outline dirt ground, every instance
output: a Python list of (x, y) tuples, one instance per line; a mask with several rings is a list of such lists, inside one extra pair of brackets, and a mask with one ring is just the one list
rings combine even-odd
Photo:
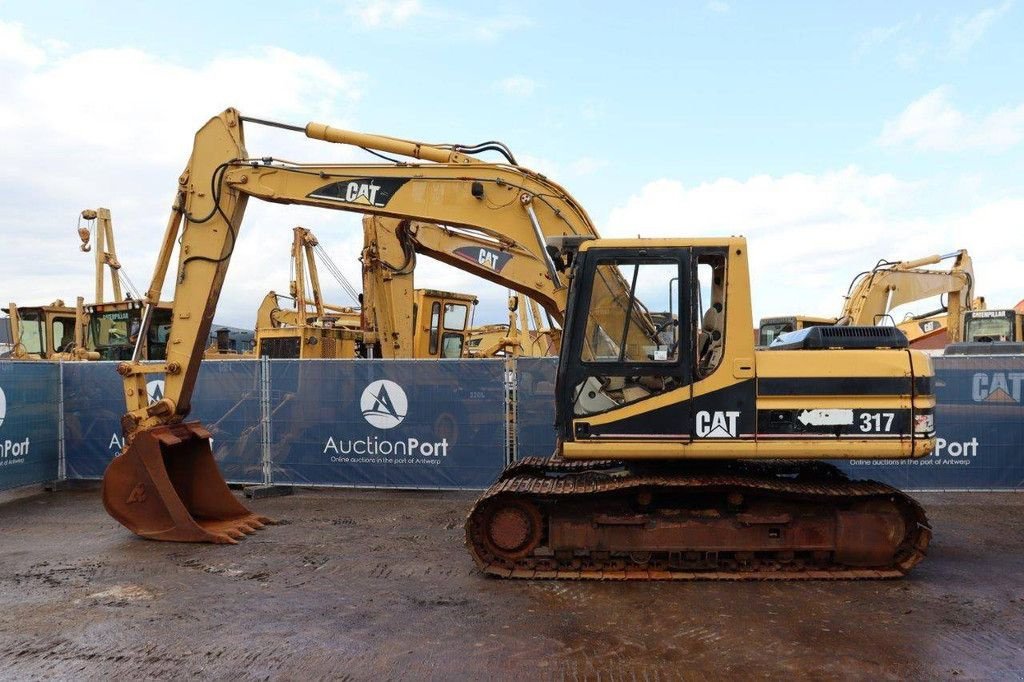
[(248, 679), (503, 679), (531, 677), (562, 679), (641, 680), (772, 677), (876, 679), (1003, 679), (1024, 676), (1024, 494), (920, 494), (936, 530), (929, 558), (908, 578), (898, 581), (771, 583), (577, 583), (500, 581), (479, 575), (464, 548), (462, 524), (472, 493), (300, 491), (294, 496), (253, 502), (254, 509), (283, 521), (232, 547), (148, 542), (133, 537), (104, 514), (96, 490), (44, 494), (0, 506), (0, 676), (8, 678), (179, 678), (193, 676)]

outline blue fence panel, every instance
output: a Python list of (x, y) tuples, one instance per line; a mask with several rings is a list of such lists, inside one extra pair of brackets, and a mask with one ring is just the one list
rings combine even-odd
[[(262, 480), (261, 467), (259, 391), (259, 362), (255, 360), (210, 360), (202, 363), (193, 398), (193, 408), (189, 418), (202, 421), (212, 433), (214, 453), (223, 474), (229, 482), (258, 482)], [(109, 462), (120, 450), (123, 444), (119, 420), (125, 411), (122, 379), (116, 372), (116, 363), (106, 362), (66, 363), (64, 367), (66, 465), (68, 478), (89, 479), (101, 478)], [(151, 401), (162, 398), (163, 382), (161, 375), (154, 375), (146, 382)]]
[(59, 445), (59, 366), (48, 362), (14, 361), (0, 363), (0, 490), (49, 481), (57, 479)]
[(484, 488), (492, 482), (503, 468), (505, 438), (503, 360), (471, 360), (433, 361), (358, 360), (348, 361), (271, 361), (271, 441), (275, 483), (422, 488)]
[(215, 458), (226, 480), (233, 483), (262, 483), (261, 415), (260, 410), (260, 361), (255, 360), (211, 360), (203, 361), (194, 392), (192, 413), (189, 418), (200, 420), (211, 432)]
[(844, 463), (843, 467), (854, 477), (880, 480), (905, 489), (1024, 489), (1024, 407), (1022, 401), (1024, 386), (1024, 356), (943, 356), (935, 358), (937, 407), (935, 415), (938, 438), (936, 452), (921, 460), (861, 462)]
[(65, 455), (67, 476), (71, 479), (100, 479), (108, 463), (122, 448), (120, 418), (125, 412), (122, 377), (116, 372), (116, 362), (74, 362), (64, 364), (65, 436)]
[(518, 407), (517, 412), (518, 434), (518, 454), (520, 458), (534, 456), (548, 456), (553, 455), (556, 443), (554, 390), (558, 358), (521, 358), (516, 361), (518, 380)]

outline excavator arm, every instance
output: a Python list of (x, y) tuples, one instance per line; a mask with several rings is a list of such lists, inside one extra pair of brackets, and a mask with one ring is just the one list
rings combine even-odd
[(508, 239), (484, 235), (435, 224), (369, 215), (363, 217), (364, 249), (361, 257), (364, 274), (364, 306), (370, 328), (376, 331), (375, 341), (379, 341), (383, 357), (412, 357), (413, 327), (411, 316), (402, 313), (411, 309), (414, 272), (417, 254), (423, 254), (530, 297), (539, 298), (551, 319), (562, 323), (566, 306), (566, 287), (555, 287), (548, 274), (546, 263), (534, 253)]
[[(537, 298), (558, 320), (563, 316), (568, 265), (547, 250), (548, 238), (595, 238), (598, 233), (584, 210), (564, 189), (544, 176), (517, 166), (501, 145), (485, 145), (475, 149), (425, 144), (387, 137), (348, 132), (313, 123), (302, 128), (242, 117), (230, 108), (206, 123), (196, 134), (190, 161), (181, 176), (146, 299), (139, 339), (145, 339), (177, 243), (179, 249), (171, 330), (164, 364), (142, 365), (140, 340), (130, 362), (119, 365), (128, 411), (121, 421), (127, 449), (115, 459), (104, 478), (104, 502), (112, 516), (139, 534), (159, 539), (228, 542), (262, 522), (234, 500), (219, 476), (205, 429), (197, 424), (181, 424), (191, 410), (191, 398), (219, 296), (238, 237), (249, 197), (282, 204), (297, 204), (445, 226), (508, 244), (546, 267), (538, 282), (518, 282), (516, 288)], [(306, 137), (425, 160), (430, 163), (356, 164), (301, 164), (248, 156), (244, 145), (243, 121), (305, 132)], [(638, 347), (657, 339), (657, 329), (642, 307), (630, 305), (630, 286), (615, 269), (592, 293), (604, 327), (629, 329), (628, 345)], [(153, 373), (164, 374), (165, 388), (162, 400), (149, 404), (145, 380)], [(483, 149), (505, 152), (509, 163), (483, 163), (469, 154)], [(453, 255), (446, 262), (479, 273), (479, 263)]]
[[(452, 265), (479, 274), (491, 271), (486, 265), (448, 251), (456, 243), (478, 246), (487, 236), (534, 264), (515, 277), (493, 278), (535, 298), (559, 321), (565, 313), (566, 268), (547, 251), (547, 238), (571, 236), (594, 238), (598, 233), (584, 210), (565, 190), (540, 174), (509, 164), (482, 163), (455, 150), (385, 137), (343, 131), (312, 123), (304, 129), (308, 137), (426, 159), (430, 164), (295, 164), (266, 158), (250, 159), (244, 149), (243, 118), (231, 108), (211, 120), (197, 133), (191, 161), (179, 180), (179, 188), (147, 300), (157, 300), (180, 229), (180, 256), (176, 276), (173, 324), (166, 365), (122, 364), (129, 412), (124, 425), (127, 437), (140, 428), (179, 421), (190, 410), (190, 397), (220, 291), (238, 235), (249, 196), (276, 203), (307, 205), (410, 221), (413, 234), (435, 232), (433, 246), (428, 238), (418, 247)], [(619, 277), (608, 277), (599, 293), (612, 304), (593, 307), (619, 316), (606, 322), (608, 328), (621, 328), (627, 309), (614, 303), (628, 300), (629, 285)], [(634, 309), (629, 342), (642, 343), (656, 336), (656, 328), (643, 310)], [(155, 405), (147, 405), (144, 374), (165, 373), (165, 397)], [(452, 226), (444, 244), (438, 237), (442, 229), (421, 224)], [(477, 238), (458, 236), (455, 230), (469, 231)]]
[[(946, 306), (947, 328), (953, 341), (958, 341), (961, 334), (960, 321), (963, 312), (974, 306), (974, 277), (972, 260), (965, 249), (942, 255), (934, 255), (910, 261), (894, 262), (882, 262), (870, 271), (860, 274), (852, 283), (838, 324), (873, 325), (881, 318), (900, 305), (942, 295), (948, 296)], [(948, 270), (932, 270), (925, 267), (952, 259), (953, 263)]]

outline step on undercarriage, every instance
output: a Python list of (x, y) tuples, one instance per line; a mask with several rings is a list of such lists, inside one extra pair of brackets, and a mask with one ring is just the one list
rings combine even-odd
[(772, 464), (739, 462), (682, 464), (657, 470), (610, 461), (581, 462), (530, 458), (512, 464), (475, 504), (466, 521), (467, 545), (478, 566), (489, 575), (517, 578), (676, 580), (713, 579), (740, 580), (893, 578), (902, 576), (923, 559), (932, 534), (924, 512), (916, 501), (893, 487), (873, 481), (851, 481), (835, 467), (819, 462)]

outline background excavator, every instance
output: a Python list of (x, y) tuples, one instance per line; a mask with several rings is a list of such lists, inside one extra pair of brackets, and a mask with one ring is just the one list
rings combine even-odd
[[(847, 481), (835, 468), (806, 459), (922, 457), (935, 449), (933, 374), (928, 356), (906, 348), (906, 338), (887, 327), (819, 327), (770, 350), (754, 350), (747, 247), (743, 238), (600, 239), (584, 209), (560, 185), (519, 165), (504, 145), (434, 145), (345, 131), (314, 123), (301, 127), (243, 117), (230, 108), (201, 127), (178, 188), (146, 301), (157, 302), (175, 245), (181, 240), (175, 277), (174, 320), (165, 363), (121, 363), (128, 411), (122, 420), (127, 446), (104, 473), (103, 503), (114, 518), (144, 538), (231, 543), (267, 520), (247, 510), (228, 490), (215, 465), (205, 427), (185, 421), (209, 328), (249, 198), (372, 214), (398, 222), (415, 251), (432, 249), (427, 238), (447, 229), (530, 255), (529, 277), (519, 280), (486, 257), (463, 258), (442, 247), (440, 257), (470, 272), (482, 271), (537, 301), (563, 328), (556, 391), (557, 457), (518, 461), (479, 499), (466, 521), (467, 546), (482, 571), (505, 577), (624, 578), (758, 578), (885, 577), (902, 575), (923, 558), (931, 534), (923, 511), (912, 499), (883, 483)], [(299, 164), (249, 156), (244, 147), (243, 124), (262, 124), (304, 133), (308, 137), (418, 159), (392, 164)], [(149, 406), (144, 384), (151, 373), (165, 373), (165, 397)], [(499, 153), (505, 161), (483, 163), (476, 154)], [(143, 314), (143, 332), (152, 321), (151, 305)]]
[[(85, 306), (83, 297), (78, 297), (76, 307), (69, 307), (61, 299), (45, 306), (19, 306), (12, 302), (5, 311), (9, 316), (13, 341), (11, 359), (74, 360), (93, 360), (101, 358), (91, 341), (98, 337), (100, 318), (97, 316), (97, 330), (89, 327), (93, 306)], [(95, 221), (95, 303), (103, 303), (105, 272), (109, 269), (115, 302), (124, 301), (119, 274), (121, 266), (117, 258), (109, 209), (101, 208), (96, 210), (88, 209), (81, 212), (77, 232), (81, 240), (81, 252), (93, 251), (93, 233), (87, 225)]]
[(519, 295), (509, 297), (509, 315), (507, 324), (491, 324), (474, 327), (469, 330), (466, 349), (468, 357), (534, 357), (557, 356), (560, 344), (561, 330), (550, 327), (542, 320), (540, 308), (536, 302), (527, 297), (524, 303)]
[[(355, 358), (357, 353), (356, 346), (361, 344), (360, 324), (361, 314), (356, 308), (324, 303), (315, 254), (320, 248), (319, 241), (308, 228), (294, 227), (291, 254), (291, 277), (288, 296), (282, 296), (273, 291), (268, 292), (258, 310), (256, 322), (256, 357), (307, 359), (338, 358)], [(281, 298), (291, 299), (291, 307), (281, 307)], [(356, 299), (359, 295), (348, 287), (349, 295)], [(333, 264), (328, 261), (328, 268), (333, 272)]]
[[(913, 348), (940, 348), (961, 338), (963, 314), (967, 311), (984, 308), (984, 300), (975, 296), (975, 283), (972, 260), (965, 249), (943, 255), (933, 255), (909, 261), (880, 261), (870, 270), (858, 274), (851, 282), (839, 318), (797, 316), (762, 318), (759, 325), (759, 345), (768, 346), (781, 334), (816, 326), (893, 324), (906, 335)], [(940, 296), (946, 297), (940, 309), (913, 315), (898, 321), (892, 320), (890, 313), (899, 306)], [(950, 267), (944, 271), (927, 267), (952, 259)]]
[(46, 306), (19, 306), (12, 301), (4, 311), (9, 317), (3, 321), (10, 325), (11, 349), (4, 359), (21, 360), (62, 360), (66, 361), (96, 359), (94, 355), (85, 351), (82, 325), (84, 300), (79, 296), (76, 307), (69, 307), (59, 299)]
[(944, 351), (944, 355), (967, 355), (1024, 354), (1024, 299), (1011, 309), (976, 309), (964, 313), (962, 342), (949, 345)]
[[(472, 321), (477, 299), (474, 295), (428, 289), (406, 289), (412, 285), (412, 273), (403, 278), (385, 276), (380, 272), (386, 268), (379, 258), (367, 260), (364, 265), (364, 292), (360, 295), (307, 228), (295, 227), (291, 255), (292, 279), (289, 286), (289, 296), (284, 297), (272, 291), (267, 294), (257, 314), (256, 335), (257, 355), (261, 357), (302, 359), (317, 358), (350, 359), (360, 357), (413, 358), (462, 358), (467, 329)], [(341, 306), (324, 303), (317, 263), (317, 257), (354, 302), (355, 306)], [(406, 324), (409, 333), (400, 337), (400, 342), (384, 345), (389, 354), (382, 355), (377, 328), (378, 320), (387, 320), (393, 329)], [(281, 297), (293, 301), (290, 309), (279, 306)]]
[[(131, 358), (141, 324), (143, 304), (140, 294), (125, 274), (117, 256), (111, 212), (105, 207), (95, 209), (86, 209), (81, 212), (78, 227), (78, 234), (81, 240), (81, 252), (95, 252), (95, 293), (93, 303), (85, 305), (81, 323), (84, 327), (84, 344), (89, 351), (98, 355), (97, 360), (125, 360)], [(164, 301), (154, 304), (148, 333), (141, 340), (141, 359), (162, 360), (166, 355), (166, 345), (171, 323), (171, 303)], [(113, 300), (107, 300), (105, 293), (105, 272), (109, 272)], [(124, 295), (122, 280), (135, 294), (134, 298)]]

